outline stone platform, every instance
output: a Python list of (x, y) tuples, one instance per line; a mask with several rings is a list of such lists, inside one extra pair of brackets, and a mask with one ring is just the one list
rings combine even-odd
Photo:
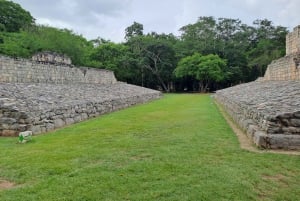
[(17, 136), (19, 131), (32, 130), (35, 135), (45, 132), (94, 117), (134, 105), (144, 103), (154, 99), (160, 98), (161, 92), (157, 91), (124, 83), (120, 82), (112, 84), (93, 84), (81, 83), (61, 84), (39, 83), (0, 83), (0, 136)]
[(217, 91), (214, 97), (217, 102), (222, 105), (240, 127), (245, 130), (249, 138), (259, 147), (277, 149), (291, 149), (300, 150), (300, 81), (264, 81), (262, 82), (256, 81)]

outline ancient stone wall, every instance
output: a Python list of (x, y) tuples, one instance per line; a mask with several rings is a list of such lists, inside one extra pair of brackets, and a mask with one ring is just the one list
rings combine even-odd
[(277, 60), (274, 60), (268, 67), (265, 73), (264, 78), (265, 81), (270, 80), (300, 80), (300, 54), (291, 54)]
[(0, 83), (0, 136), (16, 136), (20, 131), (31, 130), (35, 134), (43, 133), (58, 128), (85, 120), (90, 118), (138, 104), (147, 102), (161, 97), (161, 93), (157, 91), (145, 88), (119, 82), (117, 83), (108, 85), (98, 84), (69, 84), (21, 83)]
[(33, 61), (41, 62), (45, 63), (58, 64), (71, 65), (72, 63), (71, 58), (65, 55), (52, 52), (44, 51), (45, 52), (40, 52), (33, 55), (32, 58)]
[(102, 70), (83, 67), (79, 68), (59, 63), (47, 63), (39, 61), (33, 61), (25, 59), (14, 59), (4, 56), (0, 56), (0, 136), (17, 136), (20, 131), (31, 130), (35, 134), (43, 133), (58, 128), (85, 120), (102, 114), (107, 113), (128, 107), (134, 105), (147, 102), (161, 97), (161, 92), (116, 81), (113, 71)]
[(300, 52), (300, 24), (299, 26), (295, 27), (291, 33), (287, 34), (286, 39), (286, 55), (288, 55)]
[(268, 66), (263, 79), (266, 81), (269, 80), (300, 80), (300, 26), (297, 26), (291, 33), (287, 34), (286, 39), (286, 56), (274, 61), (270, 64)]
[(107, 70), (91, 68), (83, 67), (74, 67), (69, 65), (59, 64), (44, 63), (25, 59), (14, 59), (6, 56), (0, 55), (0, 82), (7, 82), (30, 83), (52, 83), (56, 84), (79, 83), (85, 83), (108, 84), (112, 84), (117, 82), (113, 72)]
[(262, 82), (253, 82), (217, 91), (214, 99), (221, 104), (230, 115), (247, 134), (250, 139), (258, 146), (265, 148), (280, 149), (300, 149), (300, 81), (266, 81)]
[(272, 62), (268, 67), (263, 78), (258, 79), (257, 81), (217, 91), (215, 96), (215, 100), (220, 103), (231, 116), (239, 126), (245, 130), (249, 138), (258, 146), (266, 148), (300, 149), (300, 25), (293, 30), (293, 32), (288, 34), (286, 38), (286, 56)]

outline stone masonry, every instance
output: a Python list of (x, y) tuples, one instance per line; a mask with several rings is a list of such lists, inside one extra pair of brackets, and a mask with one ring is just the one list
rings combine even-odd
[(268, 67), (266, 71), (265, 76), (257, 81), (244, 84), (217, 91), (215, 95), (215, 100), (224, 107), (227, 112), (240, 127), (246, 131), (248, 137), (259, 147), (275, 149), (287, 149), (300, 150), (300, 65), (300, 26), (297, 26), (293, 32), (288, 34), (286, 38), (286, 56), (272, 62)]
[(50, 83), (57, 84), (80, 83), (110, 84), (113, 84), (117, 82), (113, 72), (107, 70), (99, 69), (84, 67), (75, 67), (71, 65), (67, 65), (62, 63), (50, 63), (17, 58), (15, 59), (8, 57), (0, 55), (0, 82), (34, 83)]
[(268, 67), (266, 71), (263, 79), (266, 81), (269, 80), (300, 80), (300, 25), (296, 27), (295, 27), (293, 31), (286, 36), (286, 56), (277, 60), (274, 60)]
[(138, 104), (147, 102), (161, 97), (161, 92), (116, 81), (113, 72), (105, 70), (100, 70), (88, 68), (77, 68), (60, 64), (53, 64), (37, 62), (24, 59), (14, 59), (0, 55), (0, 136), (17, 136), (20, 131), (31, 130), (35, 134), (43, 133), (58, 128), (85, 120), (90, 118)]
[(300, 81), (268, 81), (264, 82), (252, 82), (244, 84), (218, 91), (215, 96), (215, 100), (221, 104), (234, 120), (247, 134), (250, 139), (257, 145), (264, 148), (269, 148), (276, 149), (280, 148), (289, 149), (300, 149)]
[(289, 33), (286, 37), (286, 55), (294, 54), (295, 53), (299, 53), (300, 51), (300, 25), (296, 27), (295, 27), (293, 31), (294, 32)]

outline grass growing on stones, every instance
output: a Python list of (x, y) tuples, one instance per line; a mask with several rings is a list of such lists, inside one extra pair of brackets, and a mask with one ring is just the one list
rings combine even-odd
[(254, 153), (240, 149), (238, 140), (217, 109), (209, 95), (166, 95), (161, 100), (116, 112), (43, 135), (34, 137), (30, 143), (24, 144), (17, 144), (17, 138), (0, 138), (0, 180), (13, 183), (13, 187), (0, 189), (0, 200), (20, 200), (24, 201), (43, 200), (150, 200), (250, 200), (289, 200), (294, 201), (300, 199), (300, 157), (268, 153)]

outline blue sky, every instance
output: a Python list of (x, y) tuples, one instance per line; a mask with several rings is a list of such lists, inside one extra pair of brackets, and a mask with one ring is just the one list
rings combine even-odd
[(299, 12), (300, 4), (300, 0), (53, 0), (49, 1), (31, 0), (12, 0), (13, 2), (18, 3), (25, 9), (29, 11), (36, 20), (37, 23), (56, 27), (72, 29), (75, 33), (80, 34), (89, 39), (94, 39), (99, 37), (116, 42), (120, 42), (124, 40), (125, 29), (135, 21), (144, 25), (144, 32), (147, 33), (153, 31), (160, 33), (172, 33), (176, 35), (181, 34), (177, 31), (183, 26), (191, 23), (195, 23), (200, 16), (208, 16), (232, 18), (242, 20), (242, 22), (250, 25), (255, 19), (270, 19), (276, 26), (279, 25), (287, 27), (291, 30), (295, 26), (300, 25), (300, 17)]

